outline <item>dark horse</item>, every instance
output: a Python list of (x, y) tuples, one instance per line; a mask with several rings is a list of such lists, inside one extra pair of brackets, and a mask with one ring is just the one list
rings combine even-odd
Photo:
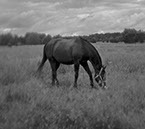
[(59, 38), (53, 39), (44, 45), (43, 56), (40, 66), (39, 65), (38, 72), (40, 72), (41, 71), (43, 66), (47, 59), (49, 60), (52, 70), (52, 85), (55, 85), (55, 81), (58, 85), (59, 83), (59, 82), (57, 78), (57, 69), (59, 68), (60, 64), (60, 63), (68, 65), (74, 64), (75, 77), (74, 82), (74, 87), (77, 87), (77, 82), (79, 71), (79, 66), (81, 65), (85, 70), (88, 74), (90, 79), (90, 84), (93, 88), (94, 87), (93, 78), (92, 79), (92, 74), (88, 65), (87, 61), (90, 61), (95, 71), (95, 73), (94, 77), (99, 86), (103, 88), (106, 88), (106, 84), (105, 79), (106, 81), (106, 76), (105, 69), (106, 67), (102, 65), (102, 61), (100, 56), (98, 52), (92, 44), (83, 38), (79, 37), (75, 37), (77, 38), (67, 39)]

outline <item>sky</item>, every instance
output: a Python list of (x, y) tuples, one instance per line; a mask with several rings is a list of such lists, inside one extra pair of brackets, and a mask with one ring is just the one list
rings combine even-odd
[(138, 30), (145, 30), (145, 0), (0, 0), (0, 34), (9, 32), (20, 35), (24, 35), (27, 32), (33, 32), (44, 33), (52, 35), (58, 35), (56, 34), (65, 35), (87, 35), (95, 33), (118, 32), (122, 32), (126, 28), (134, 28)]

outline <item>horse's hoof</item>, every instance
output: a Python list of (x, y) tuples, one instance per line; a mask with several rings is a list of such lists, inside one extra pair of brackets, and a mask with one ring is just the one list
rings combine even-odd
[(92, 89), (94, 89), (98, 90), (99, 88), (95, 86), (92, 86)]
[(103, 89), (106, 90), (109, 88), (106, 86), (104, 86)]
[(76, 86), (73, 87), (76, 89), (78, 89), (78, 87)]
[(58, 82), (56, 85), (58, 88), (60, 86)]
[(73, 86), (76, 90), (78, 88), (77, 85), (78, 84), (74, 84)]
[(71, 91), (74, 87), (74, 85), (70, 85), (70, 88), (69, 88)]

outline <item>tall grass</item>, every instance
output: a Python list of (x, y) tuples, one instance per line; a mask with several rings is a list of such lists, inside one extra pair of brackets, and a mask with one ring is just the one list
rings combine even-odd
[[(145, 45), (136, 45), (114, 44), (98, 44), (95, 45), (102, 57), (104, 62), (109, 61), (110, 63), (107, 68), (107, 82), (108, 90), (102, 90), (101, 88), (95, 89), (91, 89), (89, 82), (89, 78), (86, 72), (81, 67), (78, 83), (78, 89), (71, 88), (73, 83), (74, 76), (73, 67), (61, 65), (58, 71), (58, 78), (60, 81), (60, 86), (51, 87), (51, 71), (48, 61), (45, 65), (41, 75), (39, 77), (35, 76), (35, 72), (38, 66), (38, 62), (42, 57), (42, 46), (27, 46), (7, 48), (0, 48), (0, 128), (5, 129), (70, 129), (145, 129), (145, 57)], [(90, 65), (92, 72), (94, 71), (91, 65)]]

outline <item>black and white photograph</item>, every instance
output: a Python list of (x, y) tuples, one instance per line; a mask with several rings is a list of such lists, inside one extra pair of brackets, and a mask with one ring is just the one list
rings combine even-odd
[(0, 129), (145, 129), (145, 0), (0, 0)]

